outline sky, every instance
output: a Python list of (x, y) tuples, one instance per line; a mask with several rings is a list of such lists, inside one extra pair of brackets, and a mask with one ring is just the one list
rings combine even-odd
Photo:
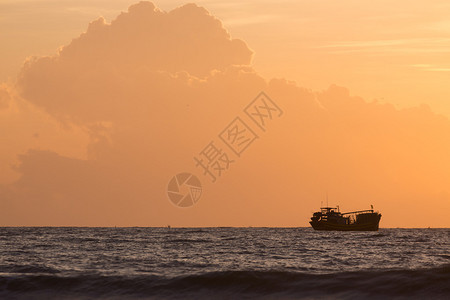
[[(450, 4), (446, 0), (416, 1), (407, 0), (391, 1), (346, 0), (337, 2), (332, 0), (244, 1), (196, 1), (198, 5), (203, 6), (221, 21), (232, 36), (243, 39), (255, 53), (251, 65), (266, 78), (279, 77), (295, 81), (300, 85), (316, 90), (323, 90), (334, 84), (350, 88), (353, 94), (363, 97), (369, 101), (374, 99), (393, 104), (400, 109), (427, 103), (438, 113), (450, 117), (450, 103), (447, 99), (449, 94), (450, 62), (448, 55), (450, 48), (450, 21), (448, 14)], [(53, 55), (59, 47), (68, 43), (86, 29), (89, 22), (103, 15), (108, 22), (137, 1), (130, 0), (96, 1), (70, 0), (53, 1), (41, 0), (1, 0), (0, 5), (0, 40), (5, 41), (0, 48), (0, 80), (5, 80), (17, 74), (23, 62), (30, 55)], [(175, 0), (154, 2), (162, 10), (168, 11), (187, 2)]]
[[(0, 225), (105, 226), (308, 226), (309, 216), (326, 200), (344, 210), (368, 209), (372, 203), (382, 214), (381, 227), (448, 227), (450, 203), (450, 87), (447, 83), (450, 75), (448, 4), (443, 1), (339, 1), (200, 1), (190, 5), (180, 1), (143, 2), (125, 1), (10, 1), (0, 1), (0, 157)], [(170, 201), (171, 179), (179, 173), (193, 174), (202, 184), (201, 196), (192, 207), (179, 207)], [(201, 168), (199, 157), (206, 163), (205, 149), (215, 149), (223, 170)], [(228, 143), (233, 128), (247, 131), (236, 150)], [(263, 113), (255, 114), (255, 102)]]

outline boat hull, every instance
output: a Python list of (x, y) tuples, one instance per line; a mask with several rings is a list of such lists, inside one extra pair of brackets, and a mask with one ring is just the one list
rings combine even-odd
[(375, 222), (364, 223), (358, 224), (340, 224), (323, 221), (310, 221), (311, 226), (316, 230), (333, 231), (377, 231), (379, 228), (379, 224), (380, 218)]

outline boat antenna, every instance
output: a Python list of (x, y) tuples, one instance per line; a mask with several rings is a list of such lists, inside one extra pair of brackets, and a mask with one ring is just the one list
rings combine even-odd
[(328, 206), (329, 208), (328, 201), (328, 192), (326, 192), (327, 208)]

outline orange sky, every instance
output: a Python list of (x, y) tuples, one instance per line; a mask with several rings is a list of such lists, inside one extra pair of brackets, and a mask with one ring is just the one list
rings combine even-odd
[[(365, 209), (372, 204), (383, 213), (380, 227), (448, 227), (450, 203), (450, 127), (449, 85), (450, 63), (446, 55), (450, 47), (450, 24), (445, 12), (450, 6), (443, 1), (379, 1), (375, 4), (365, 1), (327, 1), (243, 2), (205, 1), (179, 7), (180, 1), (134, 4), (130, 1), (4, 1), (0, 5), (0, 83), (0, 169), (0, 225), (166, 226), (306, 226), (312, 211), (318, 208), (328, 192), (331, 204), (339, 204), (342, 210)], [(220, 140), (219, 135), (236, 116), (247, 121), (244, 109), (261, 91), (265, 91), (283, 111), (283, 115), (273, 120), (266, 131), (252, 127), (259, 138), (238, 158)], [(203, 195), (195, 206), (183, 209), (176, 207), (167, 199), (166, 188), (171, 177), (180, 172), (190, 172), (198, 176), (203, 186)], [(193, 159), (212, 139), (236, 161), (214, 184), (195, 165)]]
[[(198, 5), (203, 6), (219, 19), (233, 36), (244, 40), (255, 52), (252, 65), (265, 78), (279, 77), (294, 80), (300, 85), (316, 90), (323, 90), (333, 83), (349, 88), (353, 94), (361, 96), (370, 101), (374, 99), (392, 104), (401, 109), (426, 103), (436, 112), (450, 117), (450, 88), (447, 83), (450, 77), (450, 61), (447, 54), (450, 50), (450, 20), (447, 13), (450, 7), (447, 0), (405, 0), (391, 1), (345, 0), (337, 2), (332, 0), (246, 1), (196, 1)], [(4, 41), (0, 50), (0, 81), (15, 75), (26, 57), (33, 55), (53, 55), (57, 48), (68, 43), (86, 29), (87, 24), (102, 15), (109, 22), (137, 0), (104, 1), (70, 0), (53, 1), (47, 0), (2, 0), (0, 4), (0, 40)], [(187, 2), (179, 0), (166, 0), (154, 3), (160, 8), (167, 11)]]

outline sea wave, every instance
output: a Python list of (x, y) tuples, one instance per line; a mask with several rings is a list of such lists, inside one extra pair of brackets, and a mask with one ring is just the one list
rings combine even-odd
[(208, 299), (213, 297), (218, 299), (245, 298), (285, 299), (312, 298), (330, 298), (345, 299), (362, 298), (377, 299), (386, 297), (393, 298), (424, 299), (422, 298), (446, 299), (450, 293), (450, 264), (439, 268), (412, 270), (392, 270), (388, 271), (372, 270), (326, 274), (314, 274), (284, 271), (228, 271), (201, 273), (174, 277), (166, 277), (154, 275), (120, 276), (102, 276), (94, 274), (87, 274), (68, 276), (57, 274), (35, 274), (3, 273), (0, 277), (0, 298), (29, 299), (45, 298), (50, 299), (68, 298), (73, 299), (136, 299), (140, 298), (155, 299)]

